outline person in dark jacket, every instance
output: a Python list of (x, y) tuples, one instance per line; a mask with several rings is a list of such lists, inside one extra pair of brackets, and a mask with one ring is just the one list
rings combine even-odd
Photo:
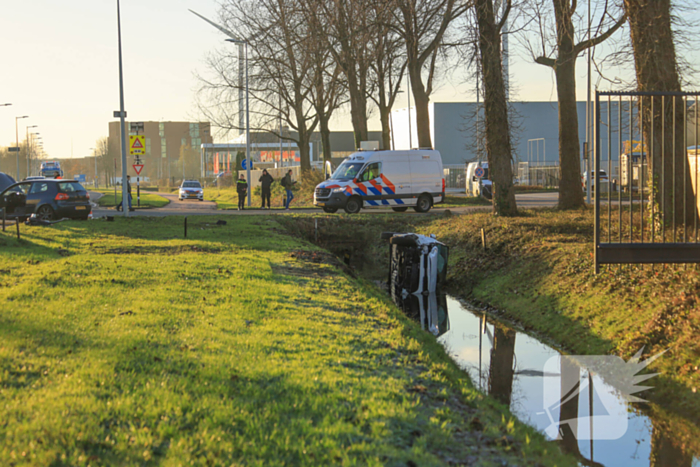
[(293, 185), (297, 182), (292, 180), (292, 172), (291, 168), (283, 179), (282, 178), (281, 185), (286, 189), (286, 195), (285, 208), (289, 210), (291, 201), (294, 197), (292, 190)]
[[(129, 211), (134, 211), (133, 207), (132, 206), (132, 197), (131, 190), (130, 177), (131, 176), (127, 175), (127, 186)], [(117, 211), (121, 211), (123, 207), (122, 205), (122, 201), (120, 201), (116, 208)], [(56, 177), (59, 178), (61, 177)]]
[(238, 195), (239, 200), (238, 201), (238, 210), (243, 210), (245, 205), (245, 200), (248, 188), (248, 183), (247, 183), (243, 174), (241, 174), (239, 179), (237, 182), (237, 187), (236, 187)]
[(263, 171), (259, 181), (261, 183), (262, 203), (262, 209), (265, 209), (266, 199), (267, 201), (267, 209), (270, 209), (271, 188), (271, 184), (274, 182), (274, 178), (268, 173), (266, 169), (263, 169)]

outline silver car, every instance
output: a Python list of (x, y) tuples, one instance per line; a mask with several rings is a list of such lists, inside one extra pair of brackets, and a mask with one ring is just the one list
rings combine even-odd
[(203, 189), (199, 181), (193, 180), (184, 180), (179, 188), (179, 200), (181, 201), (184, 199), (198, 199), (199, 201), (203, 201)]

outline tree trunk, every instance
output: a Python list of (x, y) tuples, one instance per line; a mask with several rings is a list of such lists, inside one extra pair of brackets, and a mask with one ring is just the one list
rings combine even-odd
[(329, 126), (329, 120), (328, 116), (324, 115), (319, 115), (319, 129), (321, 136), (323, 156), (323, 161), (330, 161), (332, 156), (331, 147), (331, 143), (330, 138), (331, 132)]
[(581, 169), (579, 153), (579, 135), (577, 106), (575, 88), (575, 55), (563, 53), (560, 48), (560, 55), (555, 70), (558, 99), (558, 114), (560, 167), (559, 200), (558, 205), (559, 209), (574, 209), (584, 206), (584, 200), (581, 181)]
[(429, 96), (426, 91), (420, 75), (421, 71), (420, 67), (415, 62), (409, 65), (409, 74), (411, 82), (411, 88), (415, 103), (416, 115), (416, 121), (418, 144), (418, 148), (433, 148), (430, 132), (429, 104), (430, 100)]
[[(559, 418), (559, 428), (560, 436), (559, 443), (565, 452), (573, 454), (577, 457), (581, 457), (580, 451), (578, 447), (578, 440), (577, 435), (578, 431), (580, 376), (580, 368), (569, 360), (568, 358), (562, 355), (560, 357), (560, 384), (561, 404)], [(565, 401), (565, 399), (569, 394), (573, 395), (570, 399)]]
[(359, 89), (357, 78), (350, 73), (345, 73), (348, 78), (348, 89), (350, 94), (351, 114), (351, 119), (353, 127), (356, 149), (360, 148), (360, 142), (368, 140), (368, 131), (366, 103), (366, 97), (363, 90)]
[(499, 325), (495, 325), (494, 330), (494, 340), (491, 352), (489, 375), (488, 381), (489, 385), (489, 395), (493, 397), (505, 405), (510, 407), (513, 386), (514, 370), (513, 371), (514, 350), (516, 335), (515, 329), (506, 329)]
[[(304, 125), (300, 125), (298, 129), (298, 144), (300, 155), (300, 168), (302, 173), (310, 171), (311, 167), (310, 160), (311, 162), (310, 153), (310, 143), (311, 131)], [(298, 117), (297, 122), (304, 122), (303, 119)], [(301, 111), (297, 113), (302, 113)]]
[[(651, 101), (646, 99), (644, 111), (644, 136), (651, 158), (648, 154), (649, 177), (655, 204), (663, 214), (666, 222), (684, 222), (687, 226), (693, 223), (697, 214), (692, 186), (691, 173), (686, 154), (685, 141), (684, 101), (680, 98), (666, 98), (663, 107), (661, 98), (654, 98), (654, 125), (651, 125)], [(681, 90), (671, 23), (671, 0), (625, 0), (624, 4), (629, 19), (630, 33), (634, 54), (638, 90), (644, 92), (677, 92)], [(653, 138), (653, 146), (649, 144)]]
[(494, 214), (508, 216), (518, 214), (513, 185), (511, 136), (508, 118), (508, 111), (502, 65), (500, 29), (496, 23), (493, 8), (492, 0), (476, 0), (475, 4), (479, 33), (479, 40), (484, 88), (484, 105), (486, 145), (490, 176), (492, 182)]

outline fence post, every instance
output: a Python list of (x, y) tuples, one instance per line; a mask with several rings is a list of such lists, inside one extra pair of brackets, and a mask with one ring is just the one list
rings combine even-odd
[[(600, 95), (598, 90), (596, 90), (594, 113), (595, 124), (593, 130), (594, 147), (593, 156), (593, 167), (595, 179), (595, 183), (594, 188), (595, 192), (594, 213), (594, 262), (595, 274), (598, 274), (600, 269), (599, 265), (598, 248), (600, 237), (600, 221), (599, 217), (600, 211), (600, 178), (599, 174), (600, 144)], [(588, 177), (585, 177), (589, 180), (588, 187), (588, 193), (590, 197), (590, 173), (587, 173)]]

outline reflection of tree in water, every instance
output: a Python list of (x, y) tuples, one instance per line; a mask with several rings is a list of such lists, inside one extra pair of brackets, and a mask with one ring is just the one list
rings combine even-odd
[(655, 424), (652, 429), (651, 451), (650, 460), (650, 467), (691, 467), (693, 464), (693, 455), (689, 452), (685, 452), (678, 438), (666, 429), (660, 429)]
[(603, 465), (592, 460), (584, 458), (580, 451), (577, 438), (578, 426), (579, 393), (581, 382), (580, 367), (568, 358), (559, 357), (560, 365), (560, 400), (564, 402), (560, 405), (559, 422), (559, 444), (564, 451), (575, 456), (583, 466), (591, 466), (602, 467)]
[(505, 327), (497, 323), (494, 327), (493, 345), (491, 350), (491, 354), (488, 381), (489, 394), (505, 405), (510, 406), (513, 384), (514, 370), (513, 366), (516, 331)]

